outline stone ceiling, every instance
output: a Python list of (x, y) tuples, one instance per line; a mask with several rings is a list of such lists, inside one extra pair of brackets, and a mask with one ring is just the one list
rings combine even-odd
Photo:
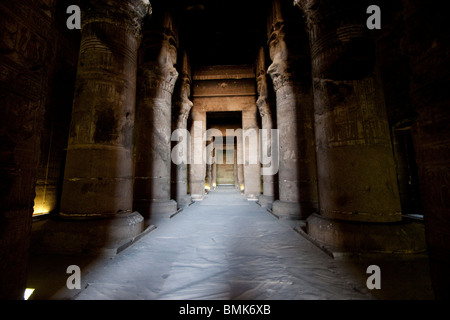
[(256, 58), (259, 47), (267, 42), (267, 15), (268, 5), (266, 0), (187, 0), (185, 1), (176, 1), (179, 18), (179, 33), (180, 45), (187, 51), (194, 66), (223, 65), (253, 64)]

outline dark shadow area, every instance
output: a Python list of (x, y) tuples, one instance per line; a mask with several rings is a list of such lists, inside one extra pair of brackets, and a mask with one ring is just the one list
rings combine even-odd
[(193, 66), (252, 64), (261, 45), (265, 43), (266, 19), (267, 11), (270, 6), (270, 1), (260, 0), (241, 1), (237, 0), (217, 0), (212, 1), (206, 0), (195, 1), (189, 0), (179, 6), (178, 13), (182, 27), (180, 31), (180, 43), (187, 51), (192, 58)]
[[(47, 250), (41, 248), (41, 241), (43, 234), (46, 230), (40, 230), (47, 220), (44, 219), (39, 221), (34, 222), (29, 256), (28, 260), (27, 281), (26, 287), (31, 288), (35, 290), (28, 300), (70, 300), (75, 299), (80, 292), (89, 286), (89, 276), (93, 271), (103, 267), (110, 261), (114, 259), (157, 228), (154, 226), (146, 227), (144, 231), (135, 237), (122, 242), (109, 247), (97, 248), (97, 253), (93, 247), (91, 253), (78, 253), (67, 251), (65, 254), (61, 249), (59, 252)], [(80, 289), (77, 288), (73, 289), (68, 287), (75, 283), (72, 277), (73, 271), (67, 270), (71, 266), (75, 266), (80, 268)], [(106, 230), (110, 229), (111, 234), (115, 231), (113, 222), (109, 224), (107, 222), (102, 224), (101, 229), (107, 234)], [(69, 224), (79, 224), (81, 227), (91, 222), (73, 221)], [(79, 240), (80, 235), (73, 234), (71, 238), (73, 242)], [(92, 230), (86, 229), (86, 232), (92, 233)]]

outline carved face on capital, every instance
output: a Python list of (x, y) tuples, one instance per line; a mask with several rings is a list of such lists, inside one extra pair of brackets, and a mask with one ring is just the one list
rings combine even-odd
[(288, 54), (288, 49), (285, 40), (285, 35), (283, 30), (282, 29), (280, 30), (276, 30), (272, 33), (269, 45), (269, 50), (272, 61), (275, 59), (280, 59), (287, 60)]
[(267, 83), (266, 76), (264, 71), (263, 71), (259, 73), (257, 77), (257, 91), (260, 96), (267, 97), (268, 95)]
[(269, 104), (268, 99), (267, 97), (260, 96), (257, 101), (256, 103), (259, 110), (261, 116), (263, 117), (269, 114), (270, 114)]
[(285, 35), (282, 27), (274, 30), (272, 33), (269, 44), (270, 56), (273, 62), (268, 69), (268, 73), (273, 79), (287, 73), (288, 65), (288, 58), (289, 54), (287, 46), (285, 40)]
[(165, 80), (171, 82), (175, 82), (178, 76), (178, 73), (175, 67), (177, 60), (177, 49), (175, 39), (170, 35), (165, 34), (164, 40), (163, 40), (159, 57), (158, 62), (159, 62), (161, 75)]

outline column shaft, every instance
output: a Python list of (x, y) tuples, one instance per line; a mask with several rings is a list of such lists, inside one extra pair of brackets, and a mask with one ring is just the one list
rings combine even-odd
[[(400, 204), (389, 128), (383, 94), (374, 67), (373, 55), (374, 47), (363, 21), (357, 20), (359, 10), (365, 10), (363, 4), (344, 2), (340, 10), (326, 4), (330, 1), (321, 1), (317, 9), (308, 11), (315, 104), (315, 122), (320, 200), (320, 213), (324, 216), (339, 219), (357, 221), (389, 222), (401, 220)], [(334, 21), (347, 21), (345, 26), (334, 28)], [(321, 16), (327, 16), (327, 23), (323, 23)]]
[(132, 132), (134, 123), (136, 82), (136, 71), (138, 39), (123, 25), (93, 15), (85, 18), (83, 27), (75, 94), (65, 170), (61, 207), (61, 215), (85, 217), (113, 215), (119, 213), (130, 213), (132, 209)]
[[(206, 174), (205, 187), (211, 189), (212, 189), (212, 164), (213, 156), (212, 152), (207, 152), (206, 158), (207, 156), (206, 169)], [(207, 151), (212, 146), (213, 142), (209, 142), (207, 145)]]
[[(272, 150), (272, 135), (273, 121), (268, 98), (268, 94), (266, 70), (264, 47), (261, 47), (259, 53), (257, 64), (257, 85), (258, 97), (257, 104), (261, 118), (262, 137), (260, 137), (261, 145), (261, 159), (268, 158), (274, 161)], [(274, 168), (273, 174), (263, 174), (263, 194), (258, 199), (258, 203), (262, 206), (271, 206), (274, 199), (274, 176), (278, 170), (278, 164), (270, 163), (266, 164), (262, 163), (262, 168)]]
[(206, 167), (205, 150), (206, 146), (205, 142), (206, 124), (206, 112), (197, 112), (194, 107), (191, 113), (192, 118), (191, 137), (191, 153), (190, 176), (190, 189), (192, 200), (197, 201), (203, 200), (205, 184)]
[[(69, 252), (87, 253), (117, 247), (121, 242), (136, 236), (143, 230), (143, 217), (132, 211), (133, 169), (133, 129), (135, 116), (137, 53), (140, 41), (140, 23), (149, 10), (149, 4), (145, 1), (98, 1), (83, 9), (82, 32), (78, 70), (65, 169), (60, 216), (64, 221), (51, 221), (44, 226), (46, 231), (40, 247)], [(73, 219), (88, 220), (83, 223), (66, 224)]]
[(212, 165), (212, 181), (211, 190), (215, 190), (217, 186), (217, 162), (214, 162)]
[(320, 215), (312, 215), (307, 220), (307, 231), (309, 235), (324, 244), (343, 250), (362, 252), (384, 252), (413, 253), (425, 250), (423, 226), (416, 223), (396, 223), (401, 220), (400, 204), (390, 134), (382, 90), (376, 73), (373, 42), (365, 25), (365, 16), (357, 13), (367, 10), (366, 1), (341, 1), (338, 8), (332, 0), (298, 0), (297, 2), (305, 13), (309, 30), (314, 93), (315, 132), (316, 140)]
[(237, 143), (235, 143), (234, 146), (234, 170), (235, 184), (235, 188), (239, 190), (240, 188), (240, 186), (238, 176), (238, 168), (239, 164), (238, 166), (237, 148)]
[[(427, 250), (430, 260), (430, 273), (436, 300), (446, 300), (450, 299), (450, 233), (450, 127), (449, 96), (446, 90), (440, 89), (450, 87), (448, 49), (449, 35), (446, 28), (442, 28), (442, 23), (447, 19), (442, 13), (445, 9), (445, 4), (441, 3), (431, 6), (427, 3), (417, 0), (403, 0), (406, 40), (407, 54), (410, 60), (409, 62), (413, 77), (409, 77), (411, 101), (417, 111), (417, 119), (413, 126), (414, 142), (418, 168), (427, 244)], [(432, 34), (434, 43), (431, 47), (422, 40)], [(427, 29), (423, 29), (418, 33), (417, 27), (427, 25)]]
[(257, 120), (257, 108), (256, 105), (250, 110), (246, 110), (242, 112), (243, 140), (244, 154), (244, 193), (248, 200), (257, 200), (261, 192), (261, 178), (259, 156), (259, 132)]
[(280, 164), (279, 177), (280, 183), (279, 188), (281, 201), (299, 203), (300, 200), (298, 191), (299, 187), (298, 163), (299, 157), (297, 140), (298, 124), (296, 112), (296, 105), (294, 89), (291, 84), (278, 89), (276, 94), (277, 98), (277, 121), (278, 129), (280, 132)]
[(272, 63), (268, 69), (268, 74), (271, 76), (276, 94), (277, 120), (277, 126), (279, 133), (279, 199), (273, 203), (272, 210), (274, 214), (281, 218), (296, 219), (304, 218), (311, 213), (310, 210), (302, 210), (301, 203), (301, 177), (300, 170), (305, 170), (300, 165), (302, 155), (299, 149), (299, 135), (300, 129), (298, 108), (303, 108), (302, 101), (297, 101), (296, 88), (294, 87), (293, 76), (289, 71), (289, 53), (285, 39), (284, 21), (278, 20), (273, 24), (271, 38), (269, 44)]
[(142, 48), (142, 60), (139, 67), (139, 81), (137, 111), (136, 140), (136, 153), (134, 199), (134, 206), (144, 217), (158, 219), (162, 217), (168, 217), (177, 211), (177, 203), (171, 199), (171, 126), (172, 98), (175, 83), (178, 77), (178, 73), (174, 66), (177, 60), (176, 37), (172, 28), (171, 16), (166, 12), (161, 26), (149, 24), (144, 31), (144, 40)]
[(243, 134), (242, 130), (236, 130), (236, 157), (237, 171), (237, 175), (236, 180), (237, 178), (238, 190), (242, 191), (243, 193), (245, 187), (244, 182), (244, 160), (243, 139)]
[[(193, 105), (192, 101), (189, 100), (191, 88), (190, 66), (186, 52), (183, 52), (183, 59), (181, 77), (180, 89), (178, 93), (178, 98), (176, 104), (178, 110), (177, 127), (176, 125), (177, 130), (187, 130), (187, 121), (191, 109)], [(192, 199), (188, 194), (188, 168), (186, 162), (177, 161), (176, 170), (176, 180), (175, 184), (176, 192), (176, 200), (179, 205), (188, 205), (192, 203)], [(185, 155), (191, 151), (187, 149), (190, 145), (190, 141), (182, 141), (182, 142), (186, 148), (182, 148), (183, 155), (178, 152), (174, 155), (176, 157), (190, 159), (189, 155)], [(190, 139), (187, 135), (182, 138), (185, 139)]]

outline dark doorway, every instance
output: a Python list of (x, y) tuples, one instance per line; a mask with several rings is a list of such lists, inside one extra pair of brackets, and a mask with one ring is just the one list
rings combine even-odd
[(418, 218), (423, 218), (423, 210), (422, 206), (419, 186), (418, 171), (412, 135), (410, 127), (398, 128), (393, 131), (394, 141), (394, 146), (397, 170), (397, 177), (402, 211), (403, 215)]

